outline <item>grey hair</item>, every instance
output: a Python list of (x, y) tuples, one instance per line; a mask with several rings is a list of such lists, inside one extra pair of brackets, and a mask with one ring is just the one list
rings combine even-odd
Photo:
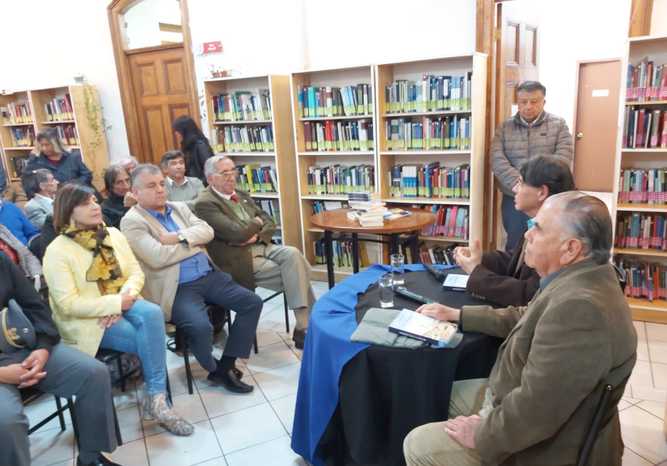
[(528, 92), (528, 93), (532, 92), (539, 91), (546, 97), (546, 87), (538, 81), (523, 81), (516, 89), (516, 93), (524, 92)]
[(218, 163), (227, 160), (232, 160), (230, 157), (222, 155), (214, 155), (206, 160), (204, 168), (204, 174), (206, 178), (210, 177), (212, 175), (217, 173), (216, 167)]
[(598, 264), (603, 264), (609, 262), (612, 243), (612, 223), (608, 208), (601, 200), (593, 196), (577, 191), (568, 191), (552, 196), (545, 201), (551, 204), (557, 203), (561, 210), (560, 221), (566, 231), (581, 241), (584, 247), (585, 256), (589, 256)]
[(131, 179), (131, 184), (133, 188), (137, 187), (141, 187), (137, 182), (140, 176), (145, 173), (152, 175), (158, 174), (162, 175), (162, 171), (158, 166), (151, 164), (140, 164), (130, 173)]
[(48, 142), (52, 145), (55, 152), (61, 154), (65, 152), (65, 150), (61, 140), (58, 135), (56, 128), (49, 128), (38, 133), (35, 139), (38, 143), (44, 140)]

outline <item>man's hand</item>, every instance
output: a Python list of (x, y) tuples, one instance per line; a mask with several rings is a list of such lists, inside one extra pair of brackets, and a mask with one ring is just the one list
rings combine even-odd
[(416, 311), (417, 312), (441, 321), (445, 321), (458, 322), (460, 319), (460, 309), (452, 308), (441, 304), (435, 303), (421, 305)]
[(23, 368), (22, 364), (11, 364), (4, 367), (0, 367), (0, 383), (4, 384), (13, 385), (19, 385), (21, 382), (21, 377), (29, 372), (27, 369)]
[(481, 263), (482, 255), (482, 251), (479, 239), (473, 243), (472, 247), (468, 248), (459, 247), (454, 250), (454, 258), (456, 262), (465, 272), (469, 274)]
[(253, 220), (257, 222), (260, 226), (263, 226), (264, 224), (264, 222), (261, 217), (257, 216), (253, 219)]
[(240, 244), (240, 246), (245, 246), (249, 245), (254, 244), (258, 241), (258, 236), (259, 235), (255, 234), (246, 241)]
[(46, 376), (46, 372), (43, 369), (49, 358), (49, 352), (45, 349), (39, 349), (34, 351), (22, 362), (21, 367), (27, 371), (20, 376), (20, 383), (17, 388), (25, 388), (36, 384)]
[(444, 425), (445, 431), (450, 437), (466, 448), (475, 449), (475, 433), (478, 425), (480, 424), (481, 420), (480, 416), (476, 415), (466, 417), (462, 416), (446, 421)]
[(169, 232), (165, 233), (160, 233), (159, 240), (162, 245), (174, 245), (179, 244), (178, 233), (172, 232)]
[(131, 191), (128, 191), (125, 195), (123, 199), (123, 206), (129, 208), (137, 204), (137, 199)]

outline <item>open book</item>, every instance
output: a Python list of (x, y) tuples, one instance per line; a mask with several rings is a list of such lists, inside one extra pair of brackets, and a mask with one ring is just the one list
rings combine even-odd
[(404, 308), (389, 326), (389, 331), (395, 333), (427, 342), (436, 346), (443, 347), (453, 347), (457, 345), (461, 338), (461, 334), (457, 332), (458, 328), (456, 324), (435, 319)]

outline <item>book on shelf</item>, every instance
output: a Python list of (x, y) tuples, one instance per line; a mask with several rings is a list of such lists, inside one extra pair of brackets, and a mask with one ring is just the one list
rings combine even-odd
[(385, 87), (385, 100), (387, 113), (443, 111), (469, 111), (471, 107), (471, 85), (472, 73), (468, 72), (462, 76), (436, 75), (423, 74), (421, 81), (397, 80)]
[(471, 129), (469, 117), (453, 116), (445, 116), (443, 117), (428, 117), (394, 118), (385, 120), (386, 142), (387, 150), (468, 150), (471, 146)]
[(304, 139), (306, 151), (368, 151), (373, 150), (374, 145), (373, 134), (373, 124), (371, 120), (339, 121), (329, 120), (324, 122), (304, 122)]
[(79, 139), (77, 130), (75, 124), (67, 124), (63, 125), (58, 125), (55, 129), (59, 137), (64, 144), (74, 146), (79, 144)]
[(61, 97), (55, 97), (47, 102), (44, 106), (47, 121), (51, 121), (74, 120), (74, 114), (70, 94), (66, 93)]
[(618, 215), (615, 242), (615, 247), (620, 248), (636, 248), (650, 250), (659, 250), (663, 251), (667, 250), (667, 239), (666, 216), (659, 214), (653, 214), (634, 212), (627, 215)]
[(312, 166), (308, 167), (306, 176), (308, 193), (320, 195), (325, 194), (345, 194), (349, 192), (369, 192), (374, 190), (374, 166), (368, 164), (348, 166), (336, 164), (328, 166)]
[(663, 204), (667, 204), (667, 168), (654, 168), (648, 169), (629, 168), (621, 170), (619, 185), (619, 195), (618, 202), (623, 203)]
[(348, 208), (347, 202), (341, 201), (323, 201), (317, 200), (313, 201), (311, 206), (313, 214), (317, 214), (326, 211), (330, 210), (334, 210), (344, 208)]
[(17, 147), (29, 147), (34, 145), (35, 141), (35, 134), (34, 127), (30, 126), (26, 126), (22, 127), (14, 127), (10, 128), (10, 133), (11, 131), (13, 141), (13, 145)]
[(255, 199), (255, 203), (265, 212), (271, 217), (276, 226), (280, 228), (280, 213), (279, 200), (275, 199)]
[(370, 84), (366, 84), (362, 84), (343, 86), (344, 87), (321, 86), (303, 86), (299, 89), (297, 99), (301, 117), (306, 118), (370, 115), (373, 113), (373, 93)]
[(211, 96), (215, 121), (246, 121), (271, 120), (271, 101), (269, 89), (258, 89), (252, 91), (248, 90), (244, 91), (238, 91)]
[(237, 184), (241, 190), (251, 193), (273, 193), (277, 192), (277, 180), (274, 166), (261, 166), (255, 163), (250, 164), (242, 164), (236, 166), (238, 173)]
[(633, 106), (625, 107), (624, 124), (622, 138), (622, 143), (624, 148), (667, 148), (667, 109), (663, 110), (659, 109), (644, 109)]
[(421, 197), (451, 199), (468, 199), (470, 194), (470, 165), (464, 164), (454, 167), (441, 166), (438, 161), (425, 164), (401, 164), (392, 166), (388, 174), (391, 197), (400, 198)]
[(632, 260), (628, 261), (623, 258), (616, 258), (615, 262), (618, 267), (625, 271), (626, 277), (625, 295), (634, 298), (646, 299), (650, 301), (658, 299), (667, 300), (667, 265), (663, 264), (648, 263)]
[[(352, 239), (338, 239), (332, 240), (333, 262), (335, 267), (353, 268)], [(326, 264), (326, 256), (325, 252), (324, 239), (313, 240), (313, 247), (315, 259), (315, 263), (319, 265)], [(360, 267), (366, 267), (370, 265), (366, 246), (364, 242), (359, 242), (359, 263)]]
[(253, 126), (243, 126), (229, 125), (231, 126), (218, 127), (216, 131), (216, 152), (270, 152), (274, 150), (274, 146), (273, 133), (271, 125)]
[(2, 117), (3, 124), (28, 124), (33, 122), (30, 105), (27, 101), (22, 102), (12, 102), (8, 103), (4, 106), (0, 107), (0, 114)]
[[(429, 264), (457, 265), (456, 264), (453, 253), (455, 246), (452, 245), (448, 246), (434, 246), (428, 247), (422, 243), (418, 251), (419, 256), (418, 261), (422, 263)], [(406, 261), (414, 262), (411, 256), (410, 248), (408, 247)]]
[(439, 236), (464, 240), (468, 240), (468, 229), (469, 209), (464, 206), (432, 206), (431, 211), (437, 217), (433, 224), (427, 226), (421, 231), (421, 235), (426, 236)]
[(643, 102), (655, 100), (667, 100), (667, 69), (666, 64), (656, 64), (653, 60), (649, 60), (648, 57), (644, 57), (638, 64), (628, 64), (626, 80), (626, 101), (633, 101)]
[(27, 164), (29, 160), (29, 155), (21, 155), (19, 156), (14, 156), (10, 158), (13, 167), (14, 173), (16, 178), (21, 178), (23, 171)]

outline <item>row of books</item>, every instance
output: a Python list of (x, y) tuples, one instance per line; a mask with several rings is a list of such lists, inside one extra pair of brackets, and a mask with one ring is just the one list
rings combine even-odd
[(321, 201), (317, 200), (312, 202), (311, 206), (313, 214), (317, 214), (328, 210), (332, 210), (344, 208), (348, 208), (349, 206), (347, 202), (339, 201)]
[(667, 147), (667, 110), (655, 109), (657, 110), (643, 109), (632, 107), (626, 107), (625, 112), (623, 133), (622, 140), (623, 147), (628, 148), (663, 148)]
[(620, 259), (615, 262), (621, 269), (625, 271), (626, 277), (625, 295), (629, 297), (638, 298), (643, 298), (652, 301), (656, 299), (667, 299), (667, 266), (660, 264), (644, 263), (633, 261), (627, 261)]
[[(435, 246), (429, 247), (425, 245), (421, 245), (418, 252), (421, 263), (433, 264), (456, 265), (453, 252), (455, 246)], [(406, 256), (406, 262), (412, 261), (411, 253), (409, 249), (405, 252), (409, 253), (407, 258)]]
[(70, 93), (66, 93), (63, 97), (55, 97), (44, 105), (47, 121), (73, 120), (74, 116)]
[(215, 116), (216, 121), (236, 121), (271, 120), (271, 101), (269, 89), (259, 89), (254, 91), (238, 91), (230, 93), (225, 93), (212, 96), (213, 111)]
[(35, 142), (35, 132), (33, 126), (26, 126), (24, 127), (14, 127), (10, 128), (14, 146), (18, 147), (33, 146)]
[(426, 227), (422, 230), (421, 234), (425, 236), (439, 236), (464, 240), (468, 240), (469, 211), (468, 207), (460, 206), (431, 206), (432, 213), (436, 216), (436, 220), (433, 224)]
[(667, 250), (667, 229), (666, 227), (667, 219), (664, 215), (635, 212), (627, 215), (618, 215), (615, 242), (615, 247), (622, 248), (633, 248), (663, 250)]
[(274, 223), (278, 226), (281, 224), (280, 219), (280, 213), (279, 200), (275, 199), (255, 199), (256, 204), (265, 212), (271, 217)]
[(470, 166), (466, 164), (455, 167), (441, 167), (439, 162), (432, 162), (427, 164), (417, 165), (400, 164), (392, 166), (389, 173), (390, 183), (390, 196), (403, 198), (410, 197), (447, 198), (468, 199), (470, 194)]
[(369, 192), (374, 190), (374, 165), (358, 165), (348, 166), (336, 164), (328, 166), (310, 166), (307, 170), (307, 181), (308, 193), (320, 195), (325, 194), (344, 194), (350, 192)]
[(218, 127), (216, 134), (217, 137), (216, 152), (269, 152), (274, 150), (274, 145), (272, 125), (260, 126), (240, 126), (232, 125), (230, 126)]
[(75, 124), (68, 124), (64, 125), (59, 125), (55, 127), (55, 131), (56, 131), (59, 137), (64, 144), (74, 146), (79, 144), (79, 139), (77, 130)]
[(436, 118), (426, 117), (416, 120), (405, 118), (385, 120), (387, 150), (470, 150), (470, 139), (471, 133), (470, 118), (454, 116)]
[(248, 164), (236, 165), (238, 171), (237, 184), (240, 190), (252, 193), (273, 193), (277, 192), (277, 181), (275, 167), (271, 166), (261, 166), (255, 163)]
[(28, 102), (14, 102), (12, 103), (7, 103), (6, 106), (0, 107), (0, 114), (2, 117), (4, 124), (28, 124), (33, 122), (30, 106)]
[(373, 93), (370, 84), (361, 83), (363, 84), (352, 85), (341, 87), (329, 87), (305, 86), (300, 88), (298, 94), (298, 104), (301, 117), (307, 118), (345, 116), (373, 115)]
[(385, 100), (387, 113), (410, 112), (444, 111), (448, 110), (457, 111), (469, 111), (471, 107), (471, 81), (472, 73), (468, 72), (463, 76), (433, 75), (424, 74), (421, 81), (397, 80), (390, 85), (385, 87)]
[(619, 196), (618, 201), (622, 203), (667, 204), (667, 168), (662, 168), (642, 169), (633, 168), (629, 169), (622, 169), (619, 182)]
[(628, 66), (626, 81), (626, 99), (629, 101), (636, 101), (667, 100), (667, 70), (665, 64), (657, 65), (651, 60), (645, 57), (636, 65), (630, 64)]
[[(334, 267), (340, 267), (351, 268), (353, 264), (352, 243), (352, 239), (340, 239), (332, 241), (333, 259)], [(316, 264), (326, 264), (326, 257), (324, 239), (313, 240), (313, 247)], [(367, 252), (366, 247), (364, 242), (359, 242), (359, 263), (360, 267), (366, 267), (370, 265)]]
[(365, 151), (373, 150), (374, 145), (373, 136), (373, 124), (371, 120), (348, 121), (337, 121), (330, 120), (323, 122), (304, 122), (304, 138), (306, 151), (352, 151), (356, 150)]

